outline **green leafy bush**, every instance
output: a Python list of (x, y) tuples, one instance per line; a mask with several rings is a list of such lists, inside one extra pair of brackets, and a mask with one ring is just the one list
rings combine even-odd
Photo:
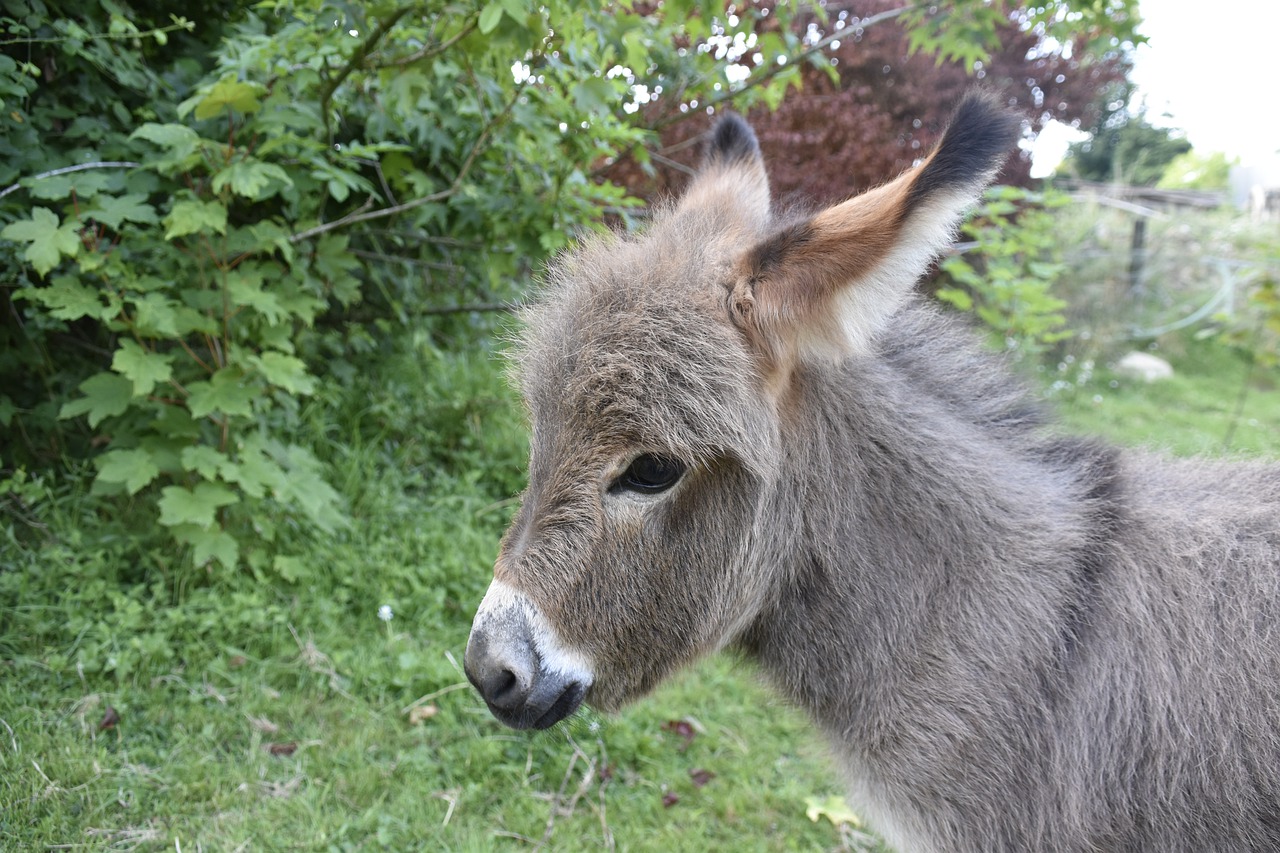
[[(7, 449), (7, 464), (40, 467), (63, 455), (94, 460), (94, 491), (106, 509), (123, 500), (185, 548), (195, 566), (267, 570), (283, 555), (276, 539), (283, 525), (330, 535), (349, 522), (348, 509), (313, 450), (296, 440), (300, 406), (326, 383), (353, 381), (402, 325), (443, 304), (511, 300), (544, 259), (580, 229), (599, 227), (601, 209), (629, 204), (619, 188), (589, 178), (595, 164), (646, 138), (624, 107), (640, 95), (625, 64), (689, 78), (712, 59), (677, 44), (711, 28), (710, 10), (682, 4), (646, 15), (633, 10), (502, 2), (470, 9), (439, 4), (332, 4), (318, 0), (275, 0), (239, 10), (213, 27), (107, 1), (74, 12), (31, 0), (3, 22), (11, 38), (0, 43), (0, 91), (21, 121), (4, 148), (21, 153), (0, 170), (0, 182), (13, 182), (1, 207), (0, 252), (19, 273), (3, 294), (17, 320), (4, 326), (4, 371), (22, 378), (0, 392), (0, 416), (24, 438)], [(443, 461), (459, 452), (445, 434), (433, 445)], [(184, 39), (182, 52), (167, 48), (171, 33)], [(12, 57), (25, 52), (51, 68)]]
[(963, 237), (975, 242), (969, 253), (951, 255), (939, 264), (948, 281), (936, 291), (937, 297), (961, 310), (974, 312), (1005, 347), (1020, 353), (1036, 353), (1069, 336), (1064, 311), (1067, 303), (1051, 293), (1055, 281), (1065, 270), (1053, 212), (1067, 202), (1063, 194), (1050, 190), (1039, 192), (1001, 186), (987, 191), (982, 204), (963, 227)]

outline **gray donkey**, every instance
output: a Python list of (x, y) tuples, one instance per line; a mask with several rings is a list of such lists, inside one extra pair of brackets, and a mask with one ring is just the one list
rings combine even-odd
[(755, 659), (780, 692), (806, 710), (829, 739), (856, 808), (903, 851), (1280, 851), (1280, 466), (1172, 460), (1055, 434), (997, 357), (984, 353), (972, 334), (911, 291), (1019, 136), (1019, 120), (986, 96), (970, 95), (929, 159), (888, 184), (807, 217), (775, 217), (755, 136), (737, 117), (718, 122), (702, 170), (682, 199), (658, 215), (642, 235), (592, 239), (556, 263), (515, 357), (533, 423), (529, 487), (503, 545), (468, 643), (465, 670), (498, 720), (517, 728), (548, 728), (587, 702), (607, 712), (643, 695), (676, 669), (725, 647)]

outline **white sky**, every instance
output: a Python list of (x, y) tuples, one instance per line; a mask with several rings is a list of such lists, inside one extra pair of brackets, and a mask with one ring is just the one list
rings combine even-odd
[[(1272, 81), (1280, 73), (1276, 39), (1280, 26), (1280, 0), (1140, 0), (1141, 32), (1148, 37), (1148, 43), (1137, 48), (1132, 78), (1148, 107), (1148, 118), (1155, 124), (1181, 128), (1197, 151), (1206, 154), (1218, 151), (1241, 159), (1243, 166), (1266, 160), (1280, 148), (1280, 105)], [(1069, 128), (1047, 129), (1033, 150), (1036, 162), (1035, 173), (1051, 170), (1064, 152), (1070, 132)]]

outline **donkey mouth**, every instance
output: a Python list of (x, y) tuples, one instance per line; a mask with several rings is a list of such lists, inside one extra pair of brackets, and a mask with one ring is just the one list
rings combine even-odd
[(580, 707), (587, 691), (587, 686), (581, 682), (575, 681), (565, 686), (561, 692), (553, 698), (549, 704), (532, 700), (521, 707), (505, 709), (487, 702), (490, 711), (499, 721), (514, 729), (547, 729), (571, 715)]

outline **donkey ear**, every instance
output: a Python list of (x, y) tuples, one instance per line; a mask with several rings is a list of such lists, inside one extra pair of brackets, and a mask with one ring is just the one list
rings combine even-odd
[(948, 246), (965, 210), (972, 205), (1006, 159), (1020, 132), (1020, 118), (990, 97), (972, 92), (962, 101), (936, 150), (922, 164), (887, 184), (829, 208), (808, 219), (781, 228), (738, 258), (730, 306), (735, 320), (774, 363), (801, 358), (839, 359), (849, 354), (868, 351), (875, 336), (938, 254)]
[(738, 115), (728, 114), (718, 120), (712, 129), (703, 157), (702, 166), (679, 205), (680, 209), (715, 215), (732, 214), (738, 219), (746, 218), (754, 225), (762, 228), (769, 215), (770, 202), (767, 176), (757, 139), (749, 124)]

